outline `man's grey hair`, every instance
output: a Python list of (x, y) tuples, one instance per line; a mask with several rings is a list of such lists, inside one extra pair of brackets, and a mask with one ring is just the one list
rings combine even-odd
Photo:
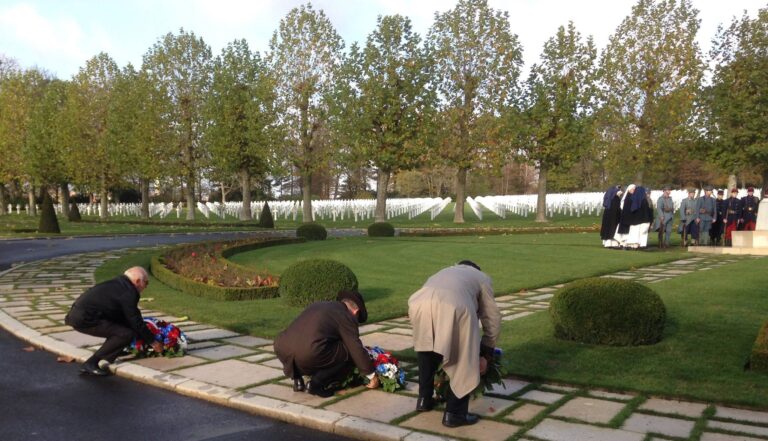
[(131, 280), (148, 280), (148, 273), (143, 267), (139, 266), (135, 266), (128, 269), (123, 273)]

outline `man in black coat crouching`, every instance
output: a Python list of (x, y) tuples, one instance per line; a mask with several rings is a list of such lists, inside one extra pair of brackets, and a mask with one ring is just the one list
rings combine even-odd
[(146, 342), (152, 342), (152, 348), (160, 354), (163, 350), (161, 342), (155, 341), (153, 333), (148, 329), (138, 308), (140, 294), (148, 284), (148, 274), (143, 267), (132, 267), (125, 271), (123, 275), (96, 285), (86, 291), (75, 301), (65, 319), (65, 323), (82, 333), (98, 337), (105, 337), (106, 341), (83, 365), (80, 372), (104, 377), (110, 373), (105, 364), (113, 363), (122, 350), (137, 336)]

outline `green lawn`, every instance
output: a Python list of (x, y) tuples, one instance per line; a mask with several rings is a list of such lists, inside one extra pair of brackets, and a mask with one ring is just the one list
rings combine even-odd
[[(82, 216), (90, 222), (72, 223), (59, 216), (59, 224), (63, 235), (104, 234), (123, 234), (244, 230), (256, 228), (256, 222), (242, 222), (232, 216), (222, 219), (212, 215), (208, 220), (198, 211), (196, 221), (187, 223), (183, 211), (180, 218), (173, 214), (163, 219), (156, 217), (146, 221), (137, 217), (115, 216), (101, 222), (96, 216)], [(453, 224), (453, 214), (454, 204), (450, 204), (434, 220), (430, 220), (430, 213), (425, 213), (410, 220), (405, 214), (389, 220), (396, 228), (491, 228), (594, 227), (599, 228), (600, 216), (589, 216), (577, 217), (558, 215), (546, 223), (535, 223), (533, 215), (523, 217), (510, 215), (507, 219), (503, 219), (487, 210), (483, 210), (483, 221), (479, 220), (469, 207), (465, 205), (465, 224)], [(0, 237), (47, 237), (51, 234), (39, 235), (31, 231), (14, 231), (18, 230), (36, 230), (40, 218), (21, 214), (0, 215)], [(367, 228), (373, 221), (369, 219), (356, 222), (346, 219), (333, 222), (328, 219), (317, 219), (328, 228)], [(294, 229), (301, 224), (301, 215), (298, 221), (288, 220), (281, 218), (275, 220), (276, 229)], [(173, 225), (180, 223), (185, 225)]]
[(506, 365), (510, 373), (532, 378), (637, 391), (647, 393), (768, 407), (768, 374), (748, 372), (743, 369), (760, 326), (768, 317), (766, 258), (758, 260), (749, 260), (701, 273), (697, 272), (652, 285), (667, 305), (668, 319), (663, 340), (656, 345), (624, 348), (594, 346), (558, 340), (553, 337), (553, 331), (547, 312), (539, 313), (504, 324), (499, 344), (505, 351)]
[[(432, 274), (441, 268), (463, 259), (473, 259), (493, 277), (496, 291), (500, 294), (568, 281), (578, 278), (602, 274), (679, 258), (681, 252), (676, 250), (665, 252), (638, 252), (605, 250), (600, 247), (597, 235), (593, 233), (553, 234), (424, 238), (349, 238), (267, 248), (235, 256), (232, 260), (279, 274), (292, 263), (302, 259), (320, 257), (336, 259), (350, 266), (357, 276), (369, 310), (370, 322), (406, 315), (408, 298)], [(301, 310), (283, 305), (280, 299), (233, 302), (219, 302), (188, 296), (153, 280), (145, 296), (155, 298), (152, 307), (164, 311), (259, 336), (273, 336), (287, 325)], [(111, 277), (133, 264), (148, 265), (151, 252), (144, 251), (106, 264), (97, 271), (97, 278), (101, 280)]]

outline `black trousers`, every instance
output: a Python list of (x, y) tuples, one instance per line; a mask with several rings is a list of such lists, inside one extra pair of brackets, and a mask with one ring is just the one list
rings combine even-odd
[[(419, 398), (431, 398), (434, 393), (434, 376), (443, 359), (443, 355), (433, 352), (417, 352), (417, 358), (419, 373)], [(449, 386), (446, 395), (446, 412), (463, 415), (468, 413), (469, 398), (469, 394), (461, 398), (457, 398)]]
[(78, 332), (97, 337), (103, 337), (107, 339), (103, 344), (86, 362), (90, 364), (97, 365), (100, 360), (105, 360), (112, 364), (124, 348), (130, 344), (135, 335), (134, 331), (126, 326), (105, 320), (100, 320), (96, 326), (84, 328), (74, 327)]
[(351, 360), (348, 360), (344, 362), (337, 363), (329, 367), (315, 370), (310, 374), (303, 372), (294, 362), (293, 371), (293, 378), (298, 378), (304, 375), (311, 375), (311, 382), (317, 387), (324, 389), (329, 387), (332, 388), (338, 388), (343, 381), (351, 374), (355, 366)]

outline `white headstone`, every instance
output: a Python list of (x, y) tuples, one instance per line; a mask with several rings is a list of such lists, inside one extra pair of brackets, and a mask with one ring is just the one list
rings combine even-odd
[(756, 227), (756, 231), (768, 231), (768, 197), (764, 197), (760, 203), (758, 209), (758, 213)]

